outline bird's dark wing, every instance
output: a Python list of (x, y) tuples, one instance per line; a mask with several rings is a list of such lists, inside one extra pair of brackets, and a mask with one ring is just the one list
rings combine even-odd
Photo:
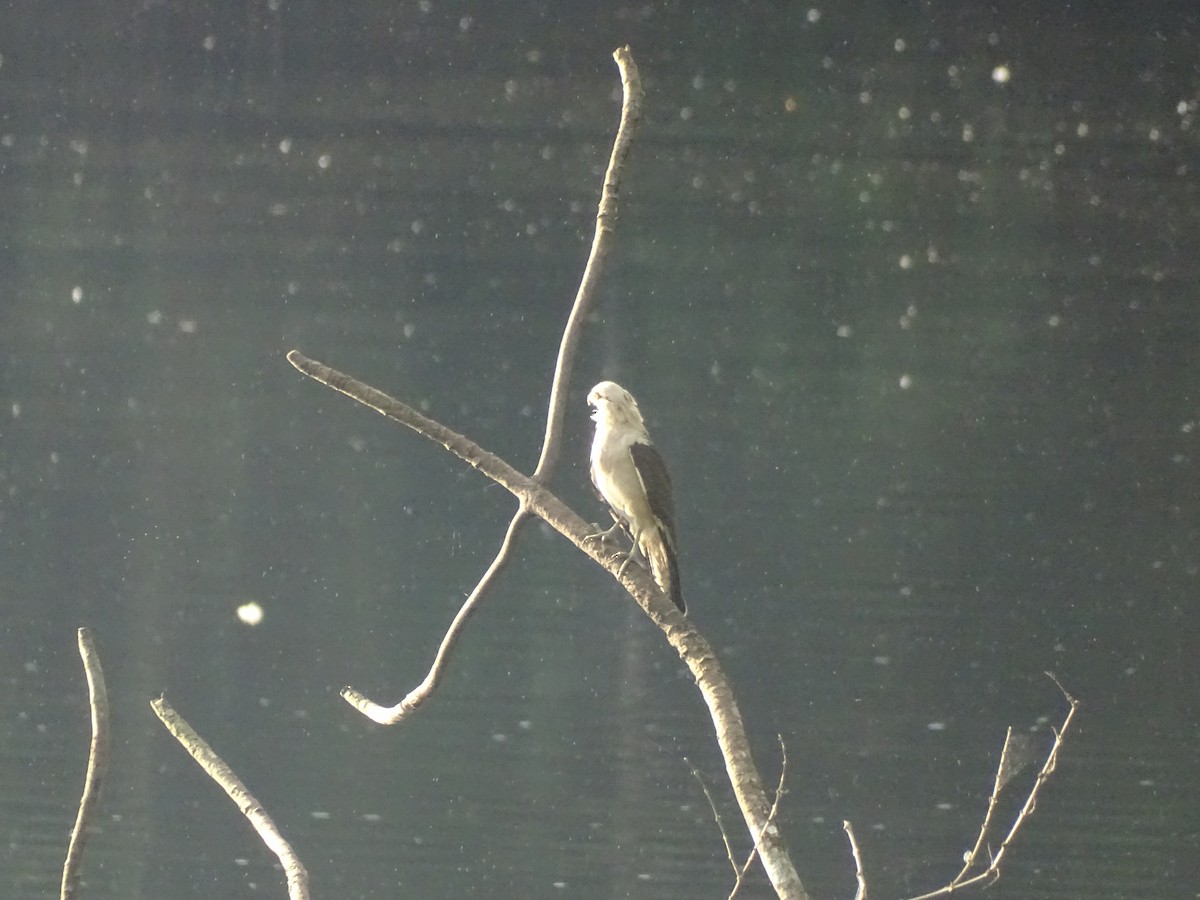
[(651, 570), (658, 585), (670, 598), (681, 612), (686, 614), (686, 604), (682, 595), (677, 556), (674, 503), (670, 478), (662, 457), (654, 447), (647, 443), (633, 443), (630, 448), (633, 463), (646, 495), (656, 526), (653, 536), (640, 538), (646, 543)]
[(672, 550), (676, 541), (676, 523), (671, 480), (662, 457), (652, 444), (638, 442), (631, 445), (630, 450), (634, 465), (643, 486), (652, 512), (661, 524), (665, 539), (672, 543)]

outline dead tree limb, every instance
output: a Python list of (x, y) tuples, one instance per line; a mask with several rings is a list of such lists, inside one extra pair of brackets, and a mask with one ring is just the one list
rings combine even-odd
[[(808, 896), (788, 856), (786, 844), (770, 813), (771, 809), (750, 752), (745, 729), (730, 686), (710, 644), (656, 587), (647, 570), (633, 566), (621, 567), (624, 556), (608, 549), (601, 540), (590, 538), (591, 526), (554, 494), (474, 442), (382, 392), (293, 350), (286, 357), (299, 371), (435, 441), (509, 491), (532, 513), (554, 528), (617, 579), (658, 626), (691, 671), (709, 709), (734, 792), (768, 874), (780, 898), (807, 900)], [(377, 705), (349, 687), (341, 692), (345, 699), (374, 721), (389, 722), (403, 717), (405, 710)]]
[(75, 896), (80, 881), (82, 856), (88, 830), (98, 807), (99, 798), (109, 762), (110, 750), (109, 708), (106, 685), (101, 664), (89, 628), (80, 627), (77, 634), (78, 646), (88, 684), (92, 731), (84, 788), (64, 865), (60, 896), (63, 900)]
[(757, 855), (763, 832), (767, 827), (772, 827), (777, 817), (780, 804), (785, 793), (785, 787), (787, 772), (787, 751), (782, 735), (776, 735), (780, 745), (781, 761), (781, 768), (779, 780), (774, 793), (774, 799), (767, 818), (758, 836), (743, 865), (739, 868), (735, 865), (735, 883), (727, 900), (733, 900), (745, 882), (745, 878)]
[(567, 390), (586, 310), (591, 301), (616, 217), (621, 169), (642, 110), (640, 79), (628, 47), (613, 54), (621, 71), (624, 96), (622, 119), (605, 178), (591, 254), (561, 342), (551, 392), (545, 440), (534, 477), (528, 477), (459, 434), (362, 382), (293, 351), (287, 357), (298, 370), (432, 439), (513, 493), (519, 503), (499, 555), (460, 611), (443, 641), (434, 665), (423, 684), (394, 706), (382, 707), (352, 688), (343, 689), (342, 696), (370, 719), (389, 724), (399, 721), (419, 706), (436, 686), (454, 642), (485, 589), (507, 558), (511, 540), (529, 513), (540, 517), (617, 578), (661, 629), (694, 675), (711, 714), (734, 792), (765, 869), (780, 898), (807, 900), (807, 895), (791, 862), (751, 756), (745, 730), (730, 687), (710, 645), (656, 588), (647, 572), (633, 566), (620, 571), (621, 556), (608, 551), (600, 541), (588, 540), (589, 525), (544, 487), (559, 453)]
[(162, 696), (150, 703), (157, 717), (195, 761), (232, 799), (268, 848), (277, 856), (283, 868), (288, 886), (288, 893), (290, 900), (309, 900), (308, 879), (307, 870), (261, 804), (249, 791), (229, 766), (199, 735), (186, 720), (169, 705)]
[[(617, 215), (621, 179), (625, 162), (641, 117), (643, 95), (639, 72), (627, 46), (613, 52), (622, 79), (623, 97), (620, 121), (603, 183), (591, 248), (584, 272), (561, 339), (552, 381), (542, 448), (532, 479), (541, 485), (548, 481), (560, 455), (567, 394), (586, 315), (590, 309), (607, 255)], [(438, 687), (454, 650), (469, 620), (509, 561), (517, 535), (527, 521), (529, 511), (522, 501), (514, 513), (497, 554), (466, 599), (445, 633), (427, 676), (396, 705), (388, 707), (375, 704), (355, 689), (348, 687), (341, 694), (356, 708), (381, 724), (395, 724), (419, 708)]]
[[(986, 866), (983, 859), (984, 850), (998, 800), (1013, 775), (1019, 770), (1020, 764), (1013, 761), (1012, 752), (1014, 738), (1011, 726), (1007, 731), (991, 794), (978, 837), (973, 849), (964, 855), (964, 865), (958, 874), (945, 885), (935, 890), (910, 898), (906, 900), (929, 900), (954, 894), (972, 887), (986, 887), (1000, 878), (1001, 872), (1000, 866), (1008, 849), (1022, 826), (1034, 812), (1040, 790), (1056, 769), (1059, 752), (1080, 703), (1064, 688), (1055, 675), (1047, 672), (1047, 676), (1054, 682), (1068, 702), (1069, 709), (1060, 726), (1053, 730), (1054, 740), (1025, 801), (994, 853), (989, 848)], [(865, 897), (865, 885), (861, 879), (862, 866), (847, 822), (847, 832), (851, 837), (860, 876), (860, 890)]]

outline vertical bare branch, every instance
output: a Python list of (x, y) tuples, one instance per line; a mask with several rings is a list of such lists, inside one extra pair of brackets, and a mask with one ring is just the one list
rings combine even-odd
[[(626, 46), (613, 52), (622, 78), (623, 98), (620, 121), (604, 179), (590, 254), (560, 342), (548, 405), (546, 430), (538, 463), (532, 478), (536, 483), (545, 483), (549, 478), (560, 454), (567, 393), (586, 314), (595, 295), (617, 216), (622, 173), (641, 115), (643, 94), (638, 69)], [(341, 695), (359, 711), (381, 724), (395, 724), (420, 707), (438, 687), (452, 652), (472, 615), (511, 558), (515, 537), (527, 520), (527, 509), (523, 502), (513, 515), (497, 554), (453, 620), (442, 639), (433, 664), (423, 681), (394, 706), (386, 707), (376, 703), (352, 687), (343, 688)], [(287, 357), (299, 370), (363, 402), (360, 396), (314, 373), (323, 368), (293, 350)], [(353, 382), (369, 392), (364, 384)], [(382, 411), (378, 405), (367, 403)]]
[(1006, 762), (1013, 736), (1012, 726), (1008, 726), (1000, 760), (996, 770), (994, 784), (976, 842), (970, 852), (964, 855), (964, 866), (952, 880), (951, 885), (960, 881), (974, 868), (978, 865), (979, 858), (995, 812), (1004, 782), (1002, 777), (1005, 770)]
[(547, 482), (559, 455), (566, 408), (566, 398), (578, 345), (583, 329), (584, 318), (589, 308), (607, 256), (611, 236), (617, 218), (620, 186), (625, 161), (642, 114), (643, 93), (638, 69), (627, 46), (617, 49), (613, 54), (622, 78), (623, 98), (620, 122), (605, 175), (590, 254), (560, 344), (548, 405), (546, 430), (540, 457), (532, 477), (541, 484)]
[(775, 790), (774, 800), (767, 817), (755, 838), (755, 843), (741, 868), (736, 870), (736, 877), (734, 886), (727, 900), (733, 900), (742, 885), (746, 876), (758, 853), (760, 844), (767, 829), (773, 827), (784, 791), (787, 771), (787, 757), (786, 746), (781, 735), (776, 735), (780, 745), (781, 757), (781, 766), (780, 777)]
[(866, 900), (867, 890), (863, 866), (860, 851), (852, 825), (848, 820), (843, 820), (843, 827), (850, 845), (852, 855), (855, 865), (855, 873), (857, 888), (854, 900)]
[(260, 803), (249, 791), (233, 771), (221, 758), (165, 700), (162, 696), (151, 702), (151, 707), (168, 730), (200, 766), (232, 799), (266, 845), (278, 858), (284, 870), (291, 900), (309, 900), (308, 879), (307, 871), (289, 844)]
[(88, 829), (98, 807), (99, 797), (108, 766), (110, 753), (109, 707), (106, 685), (101, 664), (89, 628), (80, 627), (77, 634), (78, 645), (88, 685), (92, 732), (84, 789), (70, 840), (64, 867), (60, 895), (63, 900), (75, 896), (80, 879), (82, 855)]

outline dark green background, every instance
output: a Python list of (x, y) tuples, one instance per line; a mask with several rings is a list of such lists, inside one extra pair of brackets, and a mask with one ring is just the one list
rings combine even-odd
[[(0, 897), (54, 895), (87, 751), (86, 692), (74, 644), (77, 625), (94, 628), (114, 699), (115, 764), (85, 870), (89, 898), (283, 896), (272, 857), (154, 720), (148, 701), (163, 691), (244, 777), (298, 848), (320, 897), (723, 897), (732, 881), (709, 809), (683, 758), (702, 769), (743, 849), (704, 707), (670, 648), (610, 579), (544, 527), (526, 530), (517, 562), (473, 622), (441, 693), (401, 729), (372, 727), (335, 695), (348, 682), (389, 703), (420, 681), (447, 623), (497, 547), (512, 501), (433, 446), (298, 375), (282, 356), (296, 347), (416, 404), (527, 470), (533, 467), (556, 343), (582, 268), (620, 94), (611, 50), (631, 44), (648, 92), (610, 264), (572, 388), (569, 450), (554, 487), (589, 518), (604, 518), (586, 483), (586, 388), (611, 377), (635, 391), (674, 470), (688, 606), (727, 664), (766, 779), (777, 777), (777, 733), (791, 760), (782, 821), (798, 867), (816, 897), (852, 896), (854, 877), (840, 822), (855, 822), (875, 897), (912, 895), (944, 882), (975, 835), (1006, 724), (1044, 738), (1065, 711), (1047, 668), (1083, 700), (1078, 729), (991, 898), (1194, 898), (1197, 853), (1197, 461), (1200, 421), (1197, 13), (1193, 5), (936, 2), (645, 4), (212, 2), (5, 3), (0, 25)], [(238, 624), (235, 607), (254, 599), (267, 613), (257, 629)]]

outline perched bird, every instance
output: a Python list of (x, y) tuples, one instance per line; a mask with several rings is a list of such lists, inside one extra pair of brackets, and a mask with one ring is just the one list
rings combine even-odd
[(596, 427), (590, 455), (590, 471), (593, 484), (610, 509), (616, 524), (606, 535), (619, 526), (633, 539), (633, 552), (644, 557), (659, 588), (686, 614), (686, 607), (681, 591), (677, 559), (674, 506), (669, 475), (662, 458), (651, 442), (637, 403), (630, 393), (614, 382), (604, 381), (594, 386), (587, 398)]

